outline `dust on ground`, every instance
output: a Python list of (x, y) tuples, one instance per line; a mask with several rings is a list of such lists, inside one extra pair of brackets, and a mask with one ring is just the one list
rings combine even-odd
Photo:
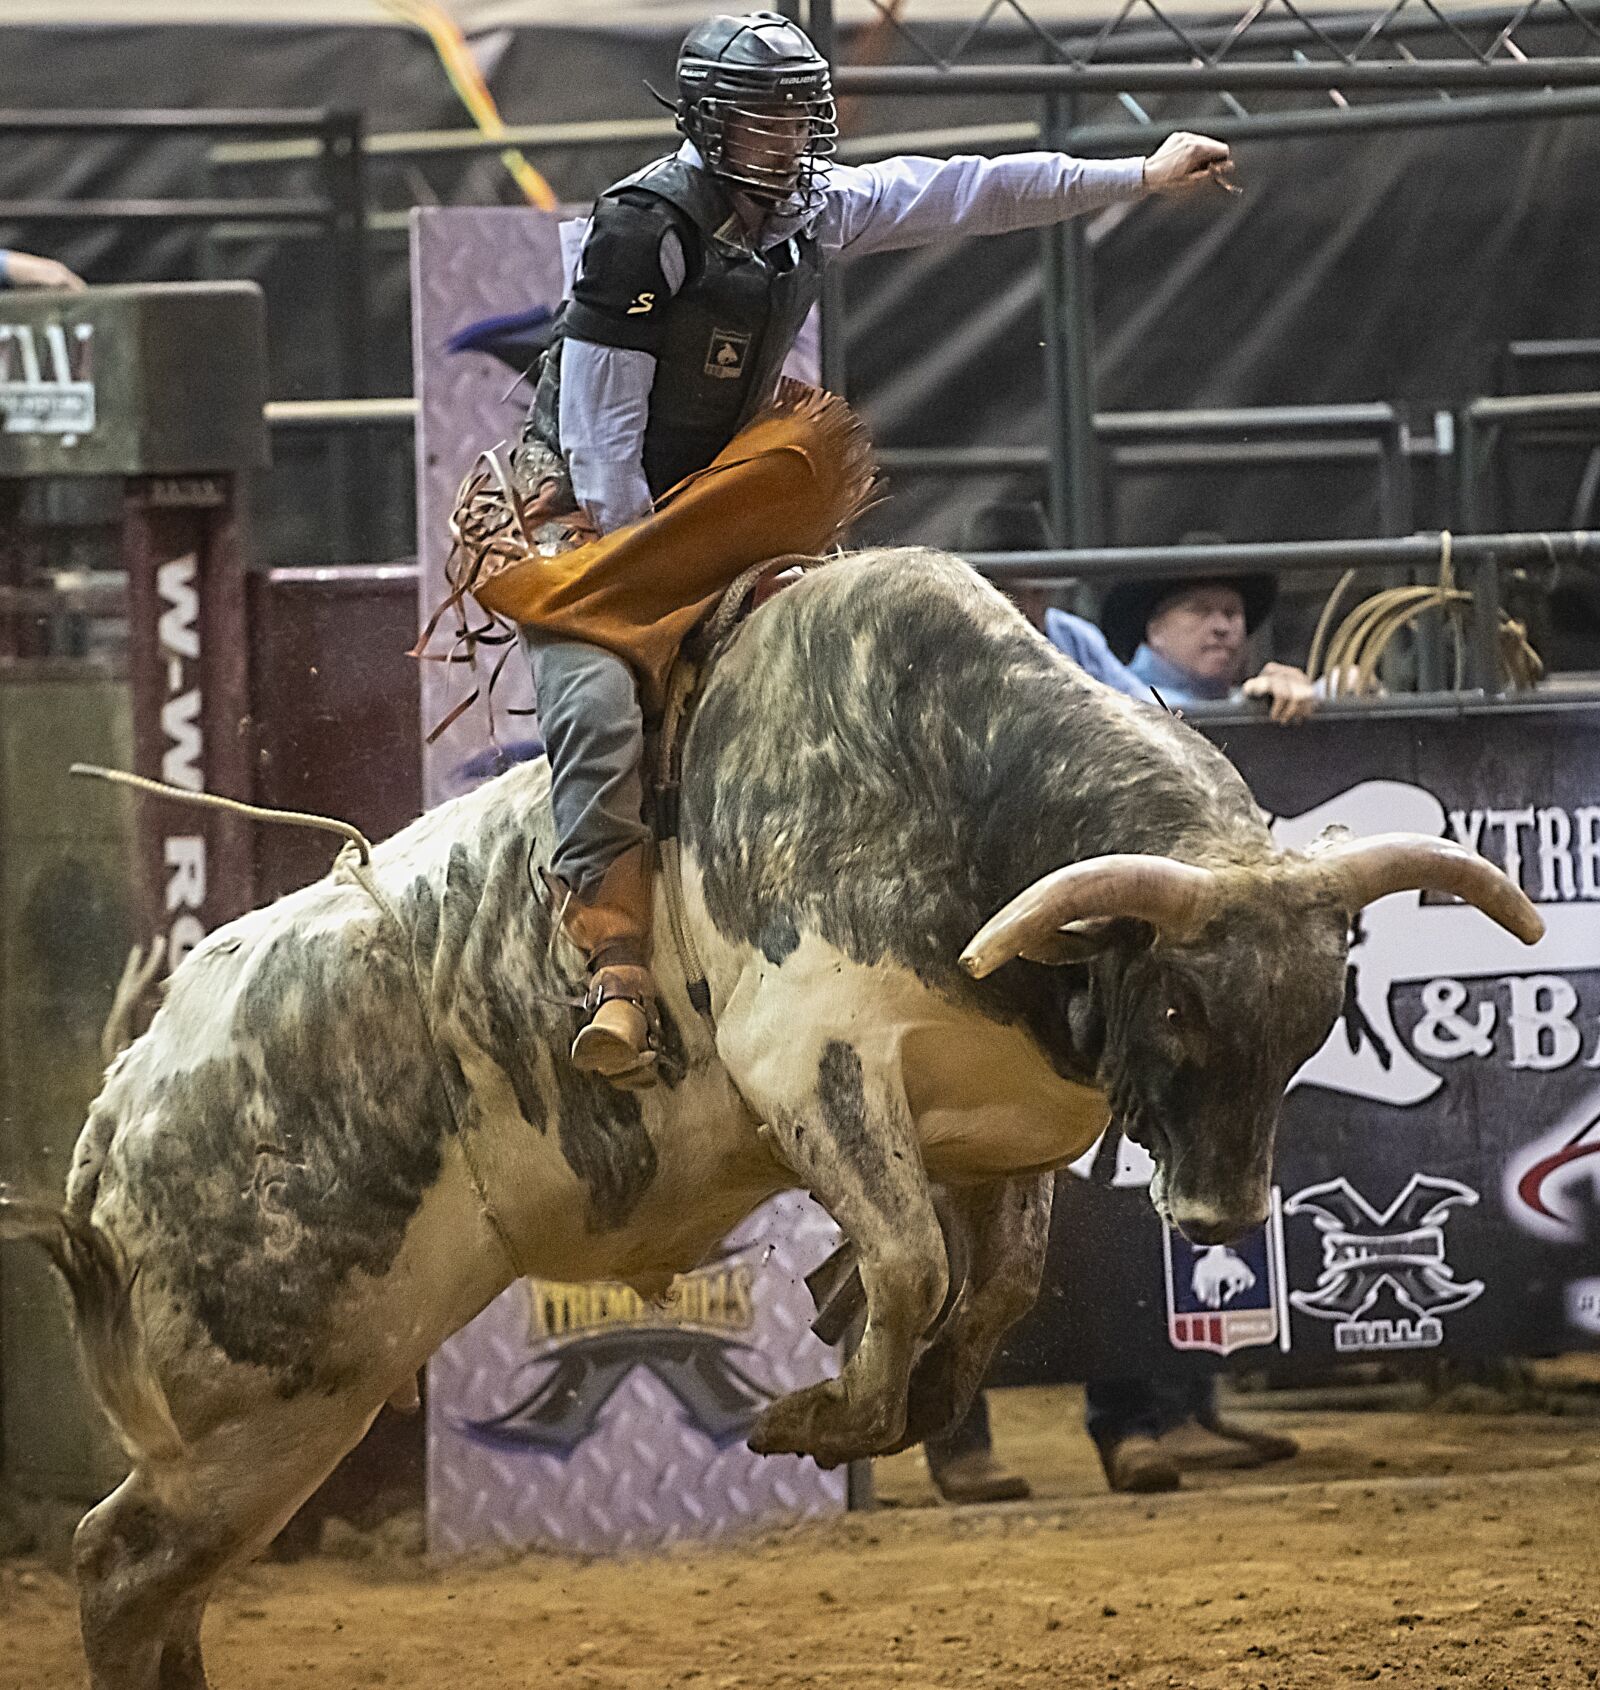
[[(1200, 1476), (1172, 1497), (1109, 1496), (1082, 1430), (1079, 1394), (1058, 1388), (997, 1393), (992, 1400), (997, 1447), (1035, 1481), (1033, 1501), (983, 1509), (938, 1506), (916, 1454), (878, 1464), (879, 1510), (713, 1552), (681, 1551), (645, 1561), (585, 1562), (541, 1556), (440, 1566), (347, 1536), (342, 1558), (253, 1567), (227, 1582), (213, 1604), (205, 1641), (215, 1690), (467, 1686), (475, 1690), (785, 1690), (906, 1686), (1117, 1686), (1119, 1690), (1336, 1690), (1377, 1682), (1417, 1690), (1579, 1690), (1600, 1680), (1600, 1420), (1551, 1414), (1333, 1413), (1242, 1403), (1241, 1416), (1297, 1435), (1302, 1456), (1265, 1472)], [(83, 1683), (69, 1585), (45, 1560), (0, 1563), (0, 1688), (62, 1690)]]

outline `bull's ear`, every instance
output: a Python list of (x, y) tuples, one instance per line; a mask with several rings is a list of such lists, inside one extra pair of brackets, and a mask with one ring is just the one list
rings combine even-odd
[(1022, 953), (1030, 960), (1054, 967), (1087, 961), (1118, 945), (1128, 948), (1142, 948), (1151, 942), (1154, 930), (1145, 921), (1119, 917), (1098, 917), (1072, 921), (1028, 946)]

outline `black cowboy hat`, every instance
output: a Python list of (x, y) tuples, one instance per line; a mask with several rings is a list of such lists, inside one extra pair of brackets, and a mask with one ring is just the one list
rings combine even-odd
[(1098, 621), (1114, 654), (1126, 663), (1144, 639), (1147, 624), (1164, 601), (1180, 593), (1201, 585), (1224, 585), (1237, 589), (1243, 601), (1247, 634), (1253, 634), (1272, 609), (1277, 593), (1277, 580), (1272, 574), (1259, 573), (1190, 578), (1142, 579), (1116, 582), (1106, 593)]

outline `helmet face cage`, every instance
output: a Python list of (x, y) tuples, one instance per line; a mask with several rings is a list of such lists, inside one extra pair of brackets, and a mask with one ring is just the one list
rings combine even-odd
[[(679, 124), (715, 175), (768, 205), (809, 209), (817, 195), (815, 180), (818, 162), (832, 153), (837, 132), (828, 66), (797, 27), (769, 13), (715, 20), (690, 35), (678, 60)], [(704, 39), (714, 29), (723, 39)]]

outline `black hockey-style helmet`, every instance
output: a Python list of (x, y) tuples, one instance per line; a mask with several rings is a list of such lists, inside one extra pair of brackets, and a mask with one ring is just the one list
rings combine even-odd
[[(832, 152), (836, 133), (829, 67), (802, 29), (777, 13), (714, 16), (690, 31), (680, 48), (676, 70), (678, 123), (714, 174), (769, 204), (810, 202), (817, 161)], [(794, 117), (807, 120), (801, 146), (796, 147)], [(734, 145), (730, 149), (729, 119), (735, 120)]]

